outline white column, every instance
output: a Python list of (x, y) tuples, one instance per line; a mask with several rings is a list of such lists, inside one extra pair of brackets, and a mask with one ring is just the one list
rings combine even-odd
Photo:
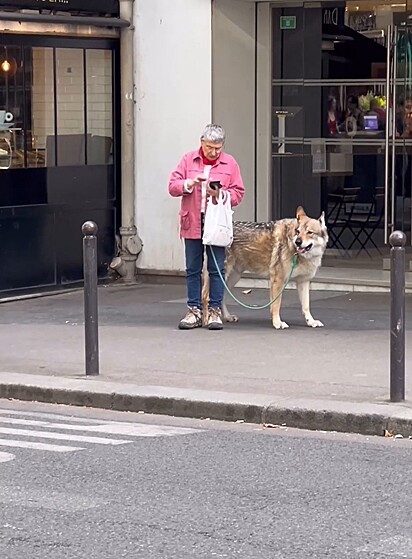
[(170, 174), (184, 153), (198, 147), (202, 130), (211, 120), (211, 0), (136, 0), (134, 21), (136, 28), (135, 63), (137, 94), (136, 98), (135, 155), (137, 225), (144, 244), (143, 250), (137, 264), (139, 270), (174, 272), (184, 270), (182, 243), (179, 238), (179, 225), (178, 214), (181, 200), (169, 197), (167, 186)]

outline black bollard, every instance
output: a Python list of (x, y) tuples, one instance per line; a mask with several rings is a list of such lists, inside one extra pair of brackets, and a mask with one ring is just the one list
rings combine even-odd
[(401, 231), (395, 231), (390, 235), (389, 240), (391, 247), (391, 296), (390, 327), (390, 402), (399, 402), (405, 400), (405, 253), (406, 235)]
[(84, 306), (85, 328), (85, 369), (86, 375), (99, 375), (98, 319), (98, 301), (97, 278), (97, 235), (98, 228), (96, 223), (92, 221), (87, 221), (82, 225), (83, 241), (83, 258), (84, 280)]

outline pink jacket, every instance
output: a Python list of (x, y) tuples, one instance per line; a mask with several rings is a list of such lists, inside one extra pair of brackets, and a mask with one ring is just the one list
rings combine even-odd
[[(180, 237), (188, 239), (201, 239), (201, 188), (196, 186), (190, 194), (184, 191), (184, 183), (186, 179), (193, 179), (198, 175), (203, 173), (204, 166), (198, 150), (187, 153), (183, 156), (177, 167), (171, 174), (169, 182), (169, 192), (172, 197), (182, 197), (180, 215)], [(209, 180), (219, 180), (222, 185), (222, 190), (230, 192), (232, 208), (236, 206), (242, 201), (244, 194), (244, 187), (240, 172), (239, 166), (233, 157), (223, 152), (222, 152), (210, 171)]]

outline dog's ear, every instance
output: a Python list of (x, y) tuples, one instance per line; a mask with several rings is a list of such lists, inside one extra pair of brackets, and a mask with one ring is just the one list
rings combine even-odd
[(296, 218), (298, 221), (298, 223), (301, 219), (302, 218), (306, 216), (306, 214), (302, 206), (299, 206), (296, 211)]
[(322, 229), (326, 229), (325, 216), (324, 212), (323, 210), (319, 219), (319, 221), (321, 225)]

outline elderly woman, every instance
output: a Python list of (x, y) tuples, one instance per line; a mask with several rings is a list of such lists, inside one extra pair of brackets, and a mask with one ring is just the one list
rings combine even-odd
[[(211, 124), (204, 129), (200, 139), (200, 146), (197, 150), (186, 153), (170, 176), (169, 192), (172, 197), (181, 197), (180, 224), (180, 237), (184, 239), (185, 247), (187, 298), (187, 313), (179, 324), (179, 329), (193, 329), (202, 326), (202, 303), (201, 299), (204, 247), (202, 240), (204, 217), (209, 197), (219, 198), (221, 189), (230, 193), (232, 208), (240, 203), (244, 194), (244, 187), (239, 167), (234, 158), (223, 151), (225, 132), (221, 125)], [(224, 288), (210, 251), (207, 245), (207, 263), (210, 280), (209, 307), (207, 326), (211, 330), (219, 330), (223, 328), (221, 310)], [(225, 247), (212, 246), (221, 274), (224, 274)], [(213, 181), (220, 181), (222, 188), (214, 189), (209, 185)]]

